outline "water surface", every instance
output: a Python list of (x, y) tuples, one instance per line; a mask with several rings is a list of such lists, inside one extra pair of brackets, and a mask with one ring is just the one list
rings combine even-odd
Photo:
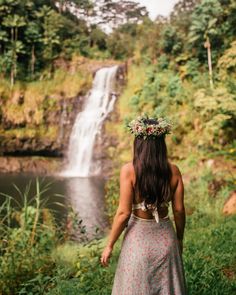
[[(78, 219), (82, 221), (90, 238), (94, 236), (96, 232), (101, 234), (103, 230), (108, 224), (104, 211), (105, 211), (104, 204), (104, 188), (105, 180), (100, 177), (81, 178), (77, 177), (69, 178), (46, 176), (47, 177), (38, 176), (42, 188), (46, 184), (51, 183), (48, 191), (43, 194), (43, 198), (48, 199), (47, 206), (55, 211), (56, 220), (59, 222), (66, 218), (71, 206), (75, 212), (78, 213)], [(21, 174), (0, 174), (0, 192), (10, 195), (21, 204), (23, 203), (22, 198), (13, 185), (14, 183), (22, 193), (26, 187), (31, 181), (31, 187), (29, 195), (29, 200), (34, 196), (36, 191), (35, 186), (36, 175), (23, 173)], [(0, 196), (0, 204), (4, 202), (5, 198), (4, 196)], [(57, 196), (57, 194), (63, 195), (63, 197)], [(78, 237), (80, 234), (78, 231)]]

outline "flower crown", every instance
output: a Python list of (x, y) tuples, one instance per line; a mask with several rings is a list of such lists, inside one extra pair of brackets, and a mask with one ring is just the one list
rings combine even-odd
[(172, 124), (165, 119), (163, 118), (150, 118), (146, 116), (140, 116), (136, 119), (131, 121), (127, 126), (131, 133), (135, 135), (135, 137), (142, 137), (145, 139), (148, 137), (157, 137), (161, 135), (168, 134), (170, 133), (172, 128)]

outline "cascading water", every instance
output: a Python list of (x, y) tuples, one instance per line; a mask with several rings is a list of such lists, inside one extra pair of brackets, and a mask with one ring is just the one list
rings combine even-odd
[(95, 173), (91, 169), (92, 163), (93, 149), (96, 137), (99, 132), (104, 120), (113, 109), (116, 98), (116, 96), (113, 91), (114, 87), (115, 78), (118, 66), (112, 66), (114, 67), (103, 68), (97, 71), (95, 75), (92, 88), (89, 94), (83, 111), (78, 114), (74, 124), (70, 138), (68, 152), (68, 164), (65, 171), (61, 174), (64, 176), (77, 177), (86, 177)]

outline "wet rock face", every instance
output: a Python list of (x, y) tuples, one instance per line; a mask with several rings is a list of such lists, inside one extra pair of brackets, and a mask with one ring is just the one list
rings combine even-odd
[(33, 157), (10, 157), (6, 156), (4, 157), (0, 157), (0, 172), (3, 173), (11, 172), (12, 173), (29, 172), (38, 175), (48, 175), (56, 173), (61, 167), (61, 162), (60, 158), (55, 158)]
[(122, 91), (123, 88), (126, 84), (126, 79), (128, 72), (128, 67), (127, 63), (120, 65), (117, 72), (116, 77), (116, 85), (117, 83), (116, 87), (117, 89)]
[[(109, 154), (109, 150), (115, 148), (118, 144), (117, 138), (107, 133), (106, 132), (105, 124), (104, 124), (100, 132), (97, 136), (94, 149), (93, 156), (94, 169), (96, 172), (97, 166), (100, 168), (99, 171), (103, 176), (109, 177), (111, 172), (112, 172), (112, 168), (114, 164), (114, 162), (111, 158)], [(115, 109), (112, 114), (110, 114), (106, 120), (106, 121), (110, 121), (112, 122), (116, 121), (117, 115)]]
[[(48, 156), (59, 157), (63, 156), (68, 144), (70, 133), (75, 119), (78, 112), (82, 109), (85, 97), (79, 95), (78, 97), (66, 98), (61, 97), (57, 98), (46, 97), (43, 103), (40, 107), (42, 110), (42, 119), (39, 125), (34, 124), (23, 119), (22, 122), (14, 122), (14, 119), (10, 120), (3, 115), (2, 122), (2, 126), (3, 130), (0, 136), (0, 155), (25, 156)], [(48, 107), (52, 102), (53, 100), (53, 106)], [(31, 112), (33, 118), (35, 114)]]

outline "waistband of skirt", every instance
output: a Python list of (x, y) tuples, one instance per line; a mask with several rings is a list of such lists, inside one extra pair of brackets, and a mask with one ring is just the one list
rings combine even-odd
[[(150, 223), (155, 223), (153, 224), (157, 223), (155, 219), (156, 218), (148, 219), (139, 217), (132, 213), (131, 216), (132, 219), (136, 221), (138, 221)], [(165, 222), (170, 220), (169, 216), (167, 214), (167, 217), (163, 218), (159, 218), (159, 222)]]

